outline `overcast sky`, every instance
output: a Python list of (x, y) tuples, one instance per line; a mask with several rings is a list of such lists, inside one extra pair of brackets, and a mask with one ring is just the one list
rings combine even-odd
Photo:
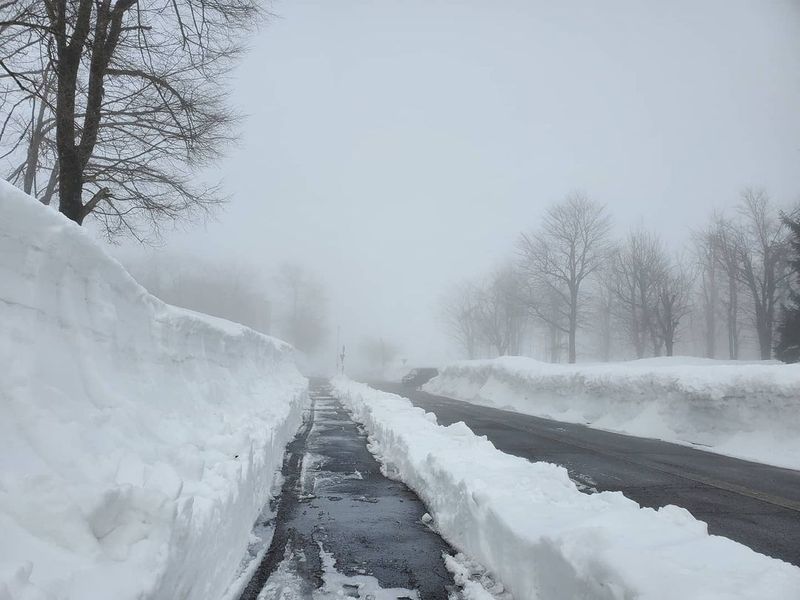
[(252, 39), (252, 48), (233, 80), (235, 103), (248, 115), (241, 142), (221, 167), (225, 184), (234, 199), (216, 221), (184, 234), (168, 234), (167, 248), (246, 260), (268, 270), (285, 259), (312, 265), (329, 286), (332, 325), (341, 324), (345, 341), (380, 334), (401, 344), (413, 361), (444, 358), (447, 347), (434, 319), (437, 299), (450, 283), (486, 271), (512, 252), (519, 231), (535, 227), (543, 208), (577, 188), (609, 206), (621, 231), (640, 222), (677, 244), (714, 209), (732, 205), (743, 185), (763, 185), (778, 202), (789, 203), (800, 197), (800, 0), (575, 0), (569, 1), (289, 0), (271, 5), (276, 16)]

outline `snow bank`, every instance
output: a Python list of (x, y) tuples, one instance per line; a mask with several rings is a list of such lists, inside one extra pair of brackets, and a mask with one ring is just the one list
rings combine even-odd
[(440, 427), (433, 414), (412, 406), (409, 401), (342, 378), (334, 381), (334, 393), (344, 401), (370, 434), (370, 447), (390, 476), (400, 479), (416, 491), (434, 517), (437, 529), (450, 543), (488, 568), (509, 588), (517, 600), (591, 598), (596, 600), (631, 598), (650, 600), (714, 599), (795, 600), (800, 597), (800, 568), (762, 555), (726, 538), (708, 535), (706, 525), (682, 509), (671, 505), (657, 510), (643, 508), (617, 491), (590, 495), (579, 492), (564, 468), (549, 463), (535, 463), (500, 452), (484, 437), (478, 437), (463, 423)]
[(800, 366), (775, 363), (748, 363), (683, 357), (648, 359), (619, 363), (580, 365), (549, 364), (522, 357), (506, 357), (500, 359), (456, 362), (445, 367), (423, 389), (431, 393), (561, 421), (587, 424), (592, 427), (685, 444), (699, 444), (709, 451), (800, 470)]
[(296, 431), (307, 396), (307, 382), (295, 369), (290, 346), (238, 325), (171, 307), (150, 296), (79, 228), (0, 180), (0, 572), (0, 599), (174, 599), (213, 600), (220, 597), (234, 576), (247, 549), (251, 527), (267, 498), (274, 473), (281, 461), (285, 444)]

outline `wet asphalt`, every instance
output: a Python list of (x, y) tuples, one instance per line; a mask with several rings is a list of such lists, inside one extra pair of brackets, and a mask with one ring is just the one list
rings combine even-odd
[(724, 536), (742, 543), (759, 552), (800, 566), (800, 472), (732, 458), (658, 440), (634, 437), (472, 404), (429, 394), (401, 384), (371, 381), (373, 387), (404, 396), (416, 405), (434, 413), (442, 426), (463, 420), (477, 435), (486, 435), (499, 450), (535, 461), (545, 461), (563, 465), (584, 491), (620, 491), (643, 506), (654, 507), (673, 504), (686, 508), (697, 518), (706, 522), (710, 533)]
[(239, 600), (255, 600), (271, 575), (285, 559), (293, 561), (293, 569), (303, 581), (302, 596), (308, 597), (323, 584), (320, 546), (335, 557), (337, 571), (350, 576), (373, 575), (383, 588), (403, 588), (417, 591), (422, 600), (445, 600), (454, 582), (442, 559), (443, 552), (453, 553), (452, 548), (420, 520), (426, 512), (424, 504), (402, 483), (388, 479), (381, 474), (380, 466), (367, 449), (367, 438), (338, 400), (331, 397), (329, 388), (323, 380), (312, 380), (310, 392), (312, 404), (296, 437), (288, 446), (283, 468), (284, 482), (276, 516), (275, 531), (270, 547)]

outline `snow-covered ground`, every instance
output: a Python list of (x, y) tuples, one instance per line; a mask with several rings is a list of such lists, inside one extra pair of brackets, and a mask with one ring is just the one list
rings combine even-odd
[(307, 382), (295, 368), (290, 346), (238, 325), (168, 306), (148, 294), (80, 228), (0, 180), (0, 534), (0, 600), (75, 599), (165, 599), (217, 600), (234, 578), (247, 551), (252, 527), (266, 501), (286, 444), (298, 426), (307, 397)]
[(586, 424), (592, 427), (701, 447), (709, 451), (800, 470), (800, 365), (737, 362), (683, 357), (647, 359), (617, 363), (581, 365), (550, 364), (523, 357), (506, 357), (492, 360), (462, 361), (445, 366), (423, 389), (431, 393), (561, 421)]
[(679, 599), (796, 600), (800, 597), (800, 568), (759, 554), (727, 538), (708, 535), (706, 525), (682, 509), (671, 505), (657, 510), (641, 507), (618, 492), (580, 493), (564, 468), (548, 463), (535, 463), (500, 452), (484, 437), (478, 437), (463, 423), (440, 427), (434, 415), (414, 406), (407, 400), (340, 377), (334, 381), (334, 392), (353, 412), (354, 418), (365, 426), (370, 436), (370, 449), (381, 462), (387, 475), (401, 480), (414, 489), (432, 513), (435, 527), (452, 545), (490, 570), (512, 593), (517, 600), (544, 600), (565, 598), (675, 600)]

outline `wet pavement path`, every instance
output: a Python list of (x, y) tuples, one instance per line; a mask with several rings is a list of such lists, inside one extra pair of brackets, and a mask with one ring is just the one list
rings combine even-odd
[(620, 491), (643, 506), (654, 507), (673, 504), (686, 508), (697, 518), (708, 523), (709, 532), (731, 538), (767, 555), (800, 565), (800, 472), (737, 459), (659, 440), (635, 437), (469, 403), (430, 394), (399, 384), (384, 382), (372, 382), (373, 387), (404, 396), (416, 405), (436, 414), (439, 423), (445, 425), (463, 420), (477, 435), (486, 435), (499, 450), (535, 461), (547, 461), (564, 466), (578, 486), (585, 491)]
[(387, 479), (380, 473), (380, 466), (367, 449), (367, 438), (338, 400), (332, 397), (325, 381), (312, 381), (311, 391), (312, 405), (295, 440), (288, 445), (283, 470), (284, 480), (272, 544), (240, 599), (252, 600), (349, 597), (373, 600), (394, 599), (426, 600), (447, 599), (454, 579), (445, 567), (442, 554), (454, 552), (439, 536), (422, 522), (426, 507), (404, 484)]

